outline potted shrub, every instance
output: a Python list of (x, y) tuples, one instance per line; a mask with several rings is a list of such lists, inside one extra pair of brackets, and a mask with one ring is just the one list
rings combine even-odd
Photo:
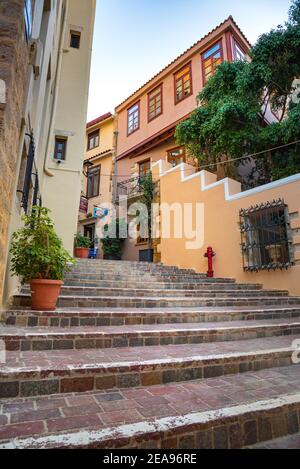
[(114, 220), (108, 225), (104, 226), (104, 236), (101, 240), (103, 253), (103, 258), (106, 260), (121, 260), (122, 252), (122, 246), (125, 239), (120, 237), (120, 231), (126, 230), (127, 234), (127, 228), (122, 224), (126, 223), (118, 218)]
[(56, 233), (54, 229), (54, 224), (48, 215), (49, 211), (47, 208), (34, 206), (30, 215), (23, 216), (24, 227), (16, 231), (12, 237), (12, 242), (10, 250), (11, 256), (11, 270), (13, 274), (22, 277), (22, 280), (29, 283), (31, 288), (32, 310), (55, 310), (61, 287), (63, 284), (64, 275), (70, 264), (74, 263), (74, 260), (64, 248), (61, 240)]
[(80, 258), (88, 258), (89, 253), (89, 249), (91, 246), (91, 241), (89, 238), (79, 234), (75, 234), (74, 245), (75, 257)]

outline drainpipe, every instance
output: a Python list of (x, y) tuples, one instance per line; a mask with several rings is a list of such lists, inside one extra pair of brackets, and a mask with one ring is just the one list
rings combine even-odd
[(113, 162), (114, 166), (113, 173), (113, 204), (115, 204), (117, 200), (117, 148), (118, 136), (119, 132), (118, 131), (114, 131), (114, 135), (113, 154)]
[(46, 150), (44, 162), (44, 172), (50, 177), (54, 177), (54, 173), (48, 169), (48, 164), (50, 147), (50, 143), (52, 139), (53, 133), (54, 121), (56, 113), (57, 108), (58, 94), (58, 85), (61, 73), (63, 53), (64, 53), (63, 47), (65, 35), (67, 24), (67, 14), (69, 6), (69, 0), (65, 0), (65, 7), (64, 11), (63, 18), (61, 13), (62, 7), (62, 2), (60, 8), (60, 15), (58, 19), (57, 24), (61, 23), (61, 19), (63, 20), (63, 24), (59, 40), (58, 55), (55, 77), (54, 85), (54, 95), (52, 104), (50, 122)]

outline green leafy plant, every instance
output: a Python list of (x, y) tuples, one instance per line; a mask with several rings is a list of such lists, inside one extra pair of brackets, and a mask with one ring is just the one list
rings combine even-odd
[(101, 239), (103, 254), (106, 255), (112, 255), (121, 258), (122, 250), (122, 246), (125, 238), (121, 238), (120, 233), (127, 232), (127, 228), (125, 224), (124, 220), (117, 218), (110, 223), (104, 226), (104, 232), (105, 236)]
[(76, 234), (74, 238), (74, 242), (75, 248), (90, 248), (91, 244), (91, 242), (90, 238), (84, 236), (80, 234)]
[(152, 204), (154, 199), (155, 185), (152, 176), (151, 170), (141, 181), (140, 183), (142, 195), (141, 196), (141, 202), (146, 205), (148, 218), (147, 217), (148, 227), (148, 245), (150, 250), (152, 246)]
[[(248, 164), (247, 158), (229, 164), (228, 160), (242, 158), (247, 155), (289, 144), (300, 139), (300, 102), (290, 98), (296, 93), (295, 80), (300, 78), (300, 0), (295, 0), (290, 8), (289, 21), (284, 25), (280, 26), (261, 36), (250, 52), (251, 62), (243, 61), (230, 63), (226, 62), (222, 63), (197, 97), (199, 105), (189, 118), (178, 125), (176, 131), (177, 143), (185, 146), (188, 151), (199, 160), (200, 166), (210, 165), (213, 172), (218, 168), (225, 168), (225, 175), (236, 177), (238, 173), (233, 166), (239, 166), (241, 161)], [(300, 171), (299, 144), (274, 152), (266, 152), (254, 161), (256, 165), (250, 179), (250, 185), (258, 182), (262, 184)], [(278, 117), (279, 120), (267, 125), (266, 121), (267, 109), (271, 109)]]
[(61, 240), (56, 233), (54, 228), (54, 224), (49, 215), (50, 210), (43, 207), (34, 206), (30, 215), (26, 215), (22, 217), (24, 223), (23, 227), (15, 232), (12, 237), (12, 242), (10, 250), (11, 256), (11, 270), (13, 274), (22, 277), (24, 281), (29, 281), (34, 279), (63, 280), (65, 272), (69, 270), (68, 264), (74, 263), (74, 260), (64, 248)]

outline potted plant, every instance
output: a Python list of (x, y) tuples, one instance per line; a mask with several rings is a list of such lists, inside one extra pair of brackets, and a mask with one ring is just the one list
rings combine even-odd
[(91, 246), (91, 239), (80, 234), (76, 234), (74, 240), (74, 251), (75, 257), (80, 258), (88, 258), (89, 254), (89, 249)]
[(120, 237), (120, 232), (126, 230), (127, 234), (127, 227), (124, 226), (125, 221), (118, 219), (113, 220), (109, 225), (104, 225), (104, 232), (105, 236), (101, 239), (103, 254), (103, 258), (106, 260), (121, 260), (122, 252), (122, 246), (125, 238)]
[(73, 264), (74, 260), (64, 248), (61, 240), (56, 233), (54, 229), (54, 224), (49, 215), (49, 209), (42, 207), (34, 206), (30, 215), (26, 215), (22, 217), (24, 226), (13, 234), (10, 251), (11, 255), (11, 270), (13, 274), (22, 277), (23, 281), (29, 283), (31, 288), (32, 310), (46, 310), (50, 311), (55, 310), (61, 287), (63, 284), (64, 274), (69, 269), (69, 264)]
[(152, 176), (152, 172), (151, 171), (141, 180), (140, 185), (142, 194), (141, 197), (141, 202), (146, 206), (148, 218), (147, 217), (148, 229), (148, 249), (140, 251), (140, 257), (143, 256), (143, 261), (149, 262), (153, 262), (153, 258), (152, 235), (152, 204), (154, 200), (155, 186)]

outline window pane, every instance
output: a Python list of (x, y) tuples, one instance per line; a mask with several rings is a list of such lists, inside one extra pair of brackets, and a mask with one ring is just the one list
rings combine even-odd
[(220, 49), (220, 44), (216, 44), (216, 45), (203, 54), (204, 59), (210, 58), (209, 57)]

